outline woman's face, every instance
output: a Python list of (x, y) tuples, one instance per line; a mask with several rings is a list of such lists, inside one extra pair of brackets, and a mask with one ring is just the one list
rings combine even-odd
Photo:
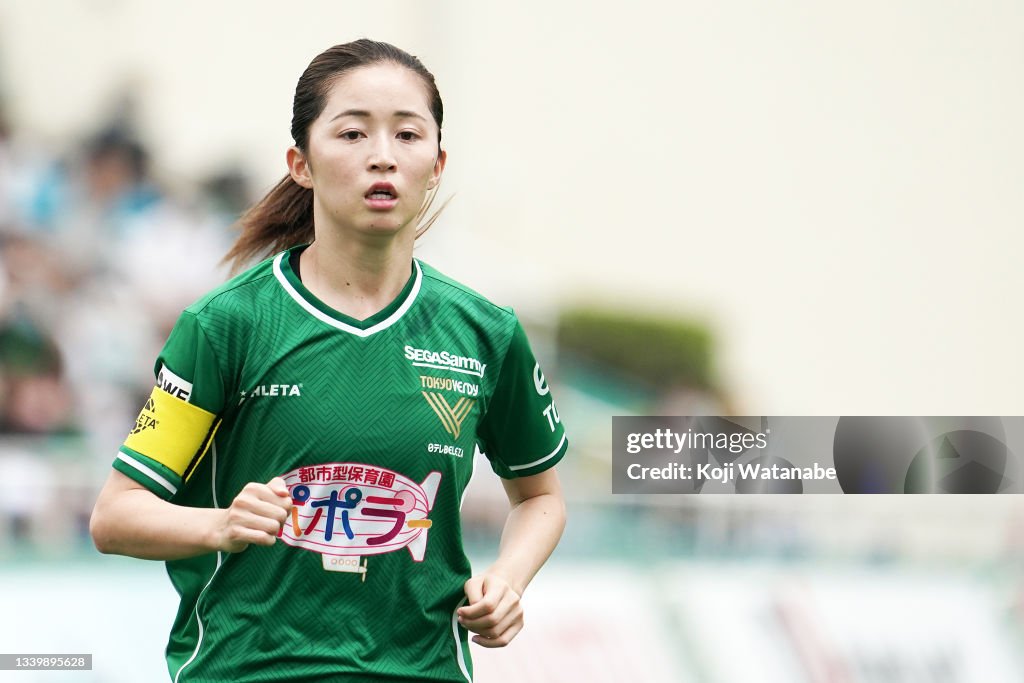
[(418, 75), (404, 67), (392, 64), (377, 64), (352, 70), (336, 80), (331, 88), (323, 111), (310, 127), (306, 155), (293, 148), (288, 155), (293, 178), (302, 185), (314, 189), (314, 208), (318, 231), (324, 219), (340, 229), (379, 234), (395, 234), (408, 226), (421, 208), (427, 191), (439, 183), (446, 156), (438, 150), (439, 131), (430, 111), (426, 86)]

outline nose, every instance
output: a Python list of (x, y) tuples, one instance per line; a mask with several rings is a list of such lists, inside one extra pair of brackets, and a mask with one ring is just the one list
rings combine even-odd
[(391, 146), (391, 141), (383, 136), (379, 136), (376, 140), (372, 148), (368, 160), (368, 164), (371, 171), (390, 171), (396, 168), (395, 154)]

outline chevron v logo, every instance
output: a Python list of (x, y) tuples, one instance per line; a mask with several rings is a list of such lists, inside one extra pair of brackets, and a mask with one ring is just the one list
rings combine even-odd
[(475, 401), (462, 396), (454, 406), (450, 406), (445, 398), (441, 394), (423, 391), (422, 393), (428, 403), (438, 417), (447, 432), (457, 439), (460, 434), (462, 424), (473, 408)]

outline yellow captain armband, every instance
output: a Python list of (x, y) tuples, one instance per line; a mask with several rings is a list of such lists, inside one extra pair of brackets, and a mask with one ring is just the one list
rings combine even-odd
[(135, 425), (124, 443), (124, 447), (154, 460), (185, 479), (190, 463), (197, 462), (205, 452), (219, 423), (214, 414), (174, 396), (156, 386), (137, 418)]

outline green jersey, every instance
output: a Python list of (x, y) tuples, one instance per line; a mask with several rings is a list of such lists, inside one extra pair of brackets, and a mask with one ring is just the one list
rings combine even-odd
[(183, 312), (156, 363), (157, 385), (113, 464), (115, 468), (175, 505), (226, 508), (246, 484), (284, 477), (295, 505), (276, 544), (167, 562), (169, 577), (182, 598), (167, 648), (168, 669), (175, 683), (207, 681), (360, 681), (371, 680), (472, 681), (467, 633), (455, 619), (471, 569), (462, 547), (459, 509), (473, 469), (475, 448), (485, 453), (494, 471), (505, 479), (537, 474), (555, 465), (566, 452), (567, 440), (543, 374), (515, 315), (414, 259), (405, 289), (387, 308), (361, 322), (327, 307), (304, 287), (297, 273), (298, 247), (267, 260), (210, 293)]

